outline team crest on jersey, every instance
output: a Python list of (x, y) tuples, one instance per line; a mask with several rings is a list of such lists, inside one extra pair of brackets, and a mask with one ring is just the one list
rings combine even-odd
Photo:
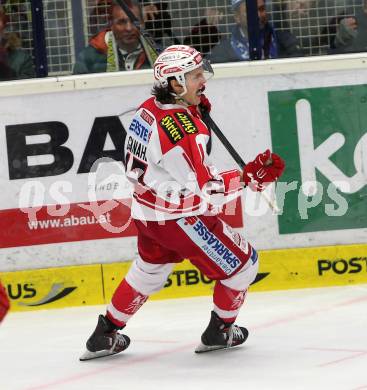
[(184, 135), (172, 116), (168, 115), (167, 115), (160, 120), (160, 125), (172, 143), (175, 144), (181, 140), (182, 138), (183, 140)]
[(142, 119), (146, 122), (151, 126), (153, 124), (154, 120), (154, 119), (147, 111), (143, 109), (140, 115)]
[(198, 132), (198, 130), (191, 119), (190, 119), (188, 115), (182, 112), (178, 112), (174, 114), (178, 121), (181, 125), (184, 131), (188, 134), (194, 134)]

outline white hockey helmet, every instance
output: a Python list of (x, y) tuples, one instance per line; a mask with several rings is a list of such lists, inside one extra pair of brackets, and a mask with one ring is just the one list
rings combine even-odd
[(207, 80), (212, 77), (214, 73), (209, 61), (203, 58), (200, 52), (190, 46), (184, 45), (173, 45), (168, 47), (159, 55), (154, 64), (154, 78), (164, 87), (168, 86), (168, 79), (174, 77), (184, 89), (184, 92), (179, 95), (181, 96), (187, 92), (186, 85), (185, 74), (200, 67), (203, 67), (204, 73)]

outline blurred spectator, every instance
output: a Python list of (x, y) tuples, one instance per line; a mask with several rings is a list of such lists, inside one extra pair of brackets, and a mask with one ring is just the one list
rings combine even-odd
[(223, 7), (206, 7), (205, 12), (204, 18), (200, 20), (200, 21), (192, 30), (190, 35), (184, 39), (184, 44), (194, 47), (195, 49), (204, 54), (208, 54), (214, 46), (218, 44), (220, 40), (220, 33), (218, 27), (224, 15), (223, 11)]
[[(311, 20), (315, 18), (311, 14), (316, 7), (313, 0), (282, 0), (279, 2), (274, 2), (272, 8), (275, 15), (275, 20), (273, 20), (273, 25), (276, 32), (278, 47), (278, 57), (288, 57), (301, 56), (305, 55), (306, 51), (304, 48), (308, 48), (314, 45), (319, 46), (319, 29), (317, 25), (310, 25), (312, 24)], [(315, 41), (313, 45), (311, 41)]]
[(338, 9), (344, 8), (349, 1), (341, 0), (282, 0), (282, 18), (283, 27), (288, 27), (290, 31), (298, 37), (299, 44), (304, 54), (311, 55), (318, 55), (327, 54), (330, 37), (336, 33), (329, 30), (328, 21), (332, 15), (336, 13)]
[[(173, 33), (172, 26), (171, 16), (168, 10), (168, 1), (160, 0), (155, 1), (147, 0), (140, 0), (142, 10), (144, 25), (145, 29), (151, 34), (156, 42), (163, 46), (169, 45), (173, 43), (178, 44), (180, 43)], [(112, 0), (97, 0), (97, 4), (93, 7), (89, 17), (89, 33), (93, 35), (97, 34), (101, 26), (106, 26), (107, 19), (106, 15), (108, 15), (109, 9), (113, 2)]]
[(21, 48), (21, 39), (14, 33), (9, 33), (5, 32), (7, 24), (9, 21), (8, 17), (2, 7), (0, 7), (0, 81), (16, 79), (30, 78), (35, 76), (34, 65), (31, 57), (25, 50)]
[(112, 0), (97, 0), (96, 4), (95, 5), (92, 9), (89, 16), (89, 34), (94, 35), (96, 35), (99, 31), (101, 26), (107, 27), (108, 23), (108, 19), (107, 16), (109, 12), (112, 2)]
[[(246, 0), (232, 0), (232, 6), (236, 23), (232, 30), (230, 38), (222, 38), (219, 44), (213, 48), (210, 56), (211, 62), (227, 62), (244, 61), (250, 59), (249, 46), (247, 17)], [(258, 15), (259, 21), (261, 46), (262, 48), (262, 59), (264, 59), (302, 55), (295, 36), (288, 31), (275, 31), (273, 27), (269, 22), (264, 0), (257, 0)]]
[(315, 1), (313, 0), (282, 0), (282, 8), (288, 11), (288, 16), (290, 21), (298, 21), (301, 19), (307, 18), (309, 16), (310, 10), (314, 5), (315, 7)]
[[(120, 6), (112, 4), (109, 9), (108, 13), (109, 17), (109, 27), (103, 30), (93, 37), (91, 39), (88, 46), (79, 53), (77, 62), (74, 67), (74, 74), (108, 72), (139, 69), (151, 68), (146, 54), (140, 43), (140, 35), (139, 31), (127, 16)], [(143, 23), (143, 17), (140, 5), (134, 0), (125, 0), (127, 4), (137, 18)]]
[(335, 40), (332, 45), (331, 53), (342, 53), (363, 52), (367, 51), (367, 0), (365, 0), (363, 5), (361, 8), (357, 9), (354, 17), (345, 17), (340, 20), (336, 30)]
[(172, 26), (172, 19), (171, 15), (169, 11), (169, 2), (162, 0), (157, 1), (145, 0), (140, 0), (143, 8), (143, 13), (145, 28), (153, 37), (158, 44), (162, 46), (168, 46), (172, 44), (180, 44), (180, 42), (173, 33)]
[(12, 31), (17, 31), (22, 40), (22, 47), (25, 47), (25, 43), (29, 45), (26, 47), (31, 49), (29, 35), (30, 37), (30, 29), (31, 17), (27, 2), (27, 0), (0, 0), (0, 4), (5, 12), (9, 17), (12, 28)]

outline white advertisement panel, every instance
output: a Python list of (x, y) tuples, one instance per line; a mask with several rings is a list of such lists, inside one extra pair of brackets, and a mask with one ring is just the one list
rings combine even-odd
[[(123, 134), (132, 114), (128, 112), (150, 96), (151, 85), (139, 85), (20, 96), (0, 97), (0, 185), (3, 190), (0, 196), (1, 231), (0, 250), (1, 255), (0, 270), (8, 270), (127, 260), (136, 256), (134, 227), (129, 222), (129, 205), (130, 189), (123, 174), (122, 161)], [(231, 216), (233, 224), (239, 229), (244, 223), (244, 233), (257, 249), (265, 249), (357, 243), (366, 242), (367, 232), (367, 169), (366, 132), (365, 123), (367, 95), (367, 70), (351, 71), (339, 71), (214, 79), (209, 81), (206, 92), (212, 103), (212, 117), (241, 155), (246, 162), (268, 148), (280, 154), (286, 161), (287, 169), (277, 188), (277, 199), (282, 214), (276, 215), (252, 192), (246, 189), (242, 198), (243, 214)], [(220, 169), (228, 169), (236, 166), (218, 140), (214, 138), (212, 157)], [(274, 188), (269, 188), (269, 194), (273, 195)]]

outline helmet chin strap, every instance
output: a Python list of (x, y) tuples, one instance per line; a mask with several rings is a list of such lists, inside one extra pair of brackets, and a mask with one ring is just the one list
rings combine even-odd
[(187, 90), (186, 85), (182, 85), (180, 81), (178, 80), (177, 80), (182, 88), (183, 88), (183, 90), (182, 92), (178, 94), (179, 93), (171, 92), (171, 93), (174, 97), (176, 101), (179, 101), (183, 103), (188, 106), (190, 105), (183, 97), (187, 92)]
[(185, 106), (186, 107), (190, 106), (191, 105), (192, 105), (183, 98), (178, 96), (175, 96), (175, 99), (177, 104), (181, 104)]

